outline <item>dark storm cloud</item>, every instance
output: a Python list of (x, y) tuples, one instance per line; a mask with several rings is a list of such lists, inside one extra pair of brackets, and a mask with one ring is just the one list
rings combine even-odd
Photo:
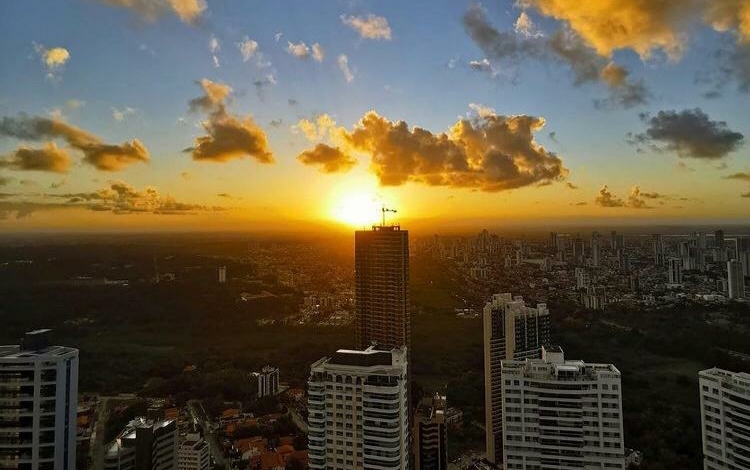
[(655, 150), (666, 150), (675, 152), (681, 157), (685, 157), (701, 159), (721, 159), (739, 148), (744, 142), (744, 135), (729, 128), (726, 122), (711, 120), (699, 107), (678, 112), (673, 110), (659, 111), (656, 115), (642, 114), (641, 118), (648, 126), (645, 132), (631, 136), (631, 143), (639, 144), (643, 143), (651, 145)]

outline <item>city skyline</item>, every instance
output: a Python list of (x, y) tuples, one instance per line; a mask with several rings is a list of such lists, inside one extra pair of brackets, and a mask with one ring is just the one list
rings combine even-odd
[[(414, 227), (439, 227), (447, 221), (472, 228), (492, 220), (510, 224), (568, 223), (572, 224), (747, 223), (750, 171), (747, 161), (748, 37), (745, 3), (728, 1), (669, 5), (596, 3), (587, 11), (550, 0), (488, 3), (446, 2), (426, 13), (419, 4), (387, 5), (370, 2), (328, 2), (313, 6), (298, 2), (255, 4), (197, 0), (143, 2), (73, 0), (53, 3), (25, 2), (4, 4), (0, 45), (5, 67), (0, 76), (0, 228), (4, 231), (237, 230), (359, 227), (378, 221), (382, 204), (399, 210), (398, 219)], [(607, 35), (607, 22), (614, 22), (621, 34)]]

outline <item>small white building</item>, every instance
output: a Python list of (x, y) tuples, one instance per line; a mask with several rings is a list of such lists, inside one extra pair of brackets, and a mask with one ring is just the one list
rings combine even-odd
[(208, 445), (205, 440), (197, 433), (188, 433), (180, 443), (177, 452), (177, 470), (207, 470), (210, 466), (210, 457)]

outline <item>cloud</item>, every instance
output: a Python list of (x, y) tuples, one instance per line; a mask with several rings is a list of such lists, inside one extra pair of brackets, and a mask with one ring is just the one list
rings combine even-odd
[(570, 182), (566, 182), (566, 187), (567, 187), (572, 190), (576, 190), (580, 188), (576, 185)]
[(342, 132), (346, 132), (343, 128), (337, 127), (334, 119), (328, 113), (324, 113), (316, 116), (314, 120), (302, 119), (295, 125), (291, 128), (295, 132), (301, 131), (310, 142), (317, 142), (326, 139), (336, 140)]
[(470, 110), (474, 112), (477, 116), (481, 118), (488, 117), (496, 115), (496, 111), (493, 108), (479, 104), (475, 103), (469, 103)]
[(186, 171), (182, 171), (180, 175), (183, 179), (187, 180), (191, 179), (192, 175), (188, 172)]
[(212, 60), (215, 68), (220, 68), (220, 62), (217, 54), (221, 47), (219, 40), (216, 36), (212, 34), (209, 39), (208, 47), (212, 55)]
[(323, 127), (331, 130), (322, 132), (319, 126), (312, 130), (301, 128), (310, 138), (325, 135), (345, 153), (362, 153), (370, 156), (370, 169), (384, 186), (396, 186), (411, 182), (437, 186), (463, 187), (495, 192), (564, 179), (569, 174), (559, 157), (534, 142), (534, 133), (544, 127), (544, 118), (523, 115), (511, 116), (494, 115), (473, 119), (461, 119), (445, 132), (436, 134), (428, 130), (416, 127), (411, 128), (404, 121), (390, 121), (371, 110), (349, 131), (331, 124)]
[(536, 28), (536, 26), (531, 18), (526, 11), (522, 11), (514, 24), (514, 31), (518, 34), (526, 38), (539, 37), (545, 36), (544, 34)]
[(82, 152), (84, 156), (83, 161), (102, 171), (119, 171), (135, 163), (149, 161), (149, 154), (147, 148), (137, 139), (117, 145), (104, 143), (100, 138), (86, 131), (61, 121), (42, 117), (32, 117), (22, 114), (17, 117), (3, 117), (0, 121), (0, 136), (6, 136), (28, 141), (40, 141), (58, 138), (65, 140), (71, 147)]
[(73, 109), (78, 109), (84, 106), (85, 105), (85, 101), (80, 100), (76, 99), (68, 99), (65, 104), (68, 108)]
[[(633, 81), (628, 79), (629, 72), (625, 68), (616, 65), (606, 58), (600, 56), (572, 30), (564, 28), (554, 33), (548, 38), (538, 35), (527, 36), (498, 30), (488, 21), (485, 11), (479, 5), (472, 5), (464, 15), (463, 24), (468, 34), (489, 59), (509, 65), (517, 65), (526, 60), (553, 61), (567, 65), (573, 73), (575, 86), (579, 86), (586, 83), (602, 83), (608, 87), (611, 96), (606, 100), (601, 100), (597, 103), (599, 107), (606, 105), (618, 105), (626, 108), (645, 103), (650, 95), (643, 81)], [(490, 61), (486, 58), (483, 62), (470, 62), (471, 67), (480, 70), (492, 70)]]
[(272, 74), (268, 74), (261, 78), (256, 78), (253, 82), (254, 88), (255, 86), (257, 96), (262, 99), (264, 98), (264, 91), (266, 87), (272, 86), (277, 84), (276, 77)]
[(705, 20), (717, 31), (734, 31), (740, 43), (750, 43), (750, 3), (742, 0), (713, 0), (707, 3), (704, 15)]
[(548, 136), (550, 140), (556, 143), (558, 143), (557, 137), (557, 133), (553, 131), (549, 133)]
[(277, 128), (282, 126), (283, 122), (283, 120), (281, 119), (274, 119), (269, 122), (269, 126)]
[(324, 58), (324, 52), (320, 44), (314, 43), (311, 48), (302, 41), (296, 44), (288, 41), (287, 52), (297, 58), (302, 59), (307, 59), (311, 57), (318, 62), (322, 62)]
[(347, 83), (354, 81), (354, 76), (350, 69), (347, 55), (342, 54), (337, 57), (337, 63), (338, 67), (344, 76)]
[(43, 63), (50, 72), (55, 70), (65, 65), (70, 60), (70, 54), (68, 50), (62, 47), (47, 48), (39, 43), (34, 45), (36, 51), (39, 55)]
[(243, 62), (247, 62), (252, 59), (258, 50), (259, 45), (256, 41), (251, 39), (246, 35), (241, 42), (237, 44), (243, 58)]
[(341, 15), (340, 20), (346, 25), (355, 30), (363, 39), (384, 40), (391, 40), (392, 34), (389, 24), (386, 18), (372, 14), (365, 16)]
[(58, 148), (54, 142), (48, 142), (43, 148), (32, 148), (23, 146), (17, 149), (9, 156), (0, 158), (0, 168), (7, 167), (15, 170), (32, 171), (43, 171), (59, 173), (66, 173), (71, 165), (71, 159), (68, 153), (63, 149)]
[(305, 165), (318, 165), (321, 172), (328, 173), (346, 172), (352, 168), (357, 163), (355, 159), (345, 153), (338, 147), (333, 147), (323, 143), (319, 143), (313, 149), (307, 150), (299, 154), (297, 159)]
[(233, 90), (229, 86), (203, 78), (199, 83), (203, 89), (204, 95), (190, 101), (189, 106), (192, 111), (201, 110), (209, 113), (209, 117), (201, 123), (207, 135), (196, 137), (193, 147), (185, 150), (191, 153), (194, 160), (203, 161), (224, 162), (234, 159), (249, 156), (261, 163), (273, 163), (273, 157), (269, 147), (266, 134), (255, 122), (251, 116), (242, 117), (236, 116), (226, 110), (226, 101)]
[(604, 185), (599, 191), (594, 201), (595, 204), (604, 207), (622, 207), (626, 204), (622, 200), (613, 195), (609, 190), (608, 186)]
[(127, 107), (120, 109), (112, 107), (112, 116), (115, 121), (121, 122), (125, 120), (127, 116), (135, 114), (137, 111), (135, 108)]
[(282, 32), (278, 32), (274, 34), (274, 39), (277, 44), (283, 36), (283, 34)]
[(7, 177), (0, 175), (0, 186), (4, 186), (10, 184), (14, 179), (10, 177)]
[[(648, 193), (642, 194), (639, 186), (634, 186), (631, 191), (625, 204), (626, 207), (637, 209), (647, 209), (651, 207), (645, 202), (646, 194), (652, 195), (650, 196), (656, 195), (656, 198), (662, 197), (656, 193)], [(654, 196), (649, 198), (654, 199)]]
[(206, 9), (206, 4), (204, 0), (97, 0), (111, 6), (130, 9), (136, 13), (145, 20), (151, 22), (155, 21), (162, 16), (168, 13), (173, 14), (183, 22), (189, 24), (196, 24), (200, 19)]
[(324, 60), (325, 54), (323, 48), (317, 43), (316, 43), (312, 45), (312, 56), (314, 60), (318, 62), (322, 62)]
[(738, 172), (726, 176), (723, 178), (728, 179), (733, 179), (743, 181), (750, 182), (750, 172)]
[(731, 130), (725, 121), (712, 121), (699, 107), (678, 112), (673, 110), (659, 111), (656, 115), (642, 114), (641, 118), (648, 127), (644, 133), (633, 135), (630, 142), (635, 144), (648, 143), (657, 151), (669, 150), (677, 153), (679, 157), (715, 160), (724, 158), (744, 144), (744, 134)]
[(743, 198), (750, 198), (750, 192), (745, 192), (747, 193), (742, 193), (740, 196)]
[(583, 201), (581, 201), (576, 203), (575, 202), (575, 206), (584, 206), (588, 205), (588, 203)]
[(296, 106), (299, 104), (298, 100), (297, 100), (293, 98), (289, 98), (287, 101), (289, 106)]

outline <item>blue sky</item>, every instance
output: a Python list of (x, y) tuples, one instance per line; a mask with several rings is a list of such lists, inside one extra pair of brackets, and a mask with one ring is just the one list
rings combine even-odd
[[(720, 98), (703, 97), (710, 85), (696, 82), (696, 75), (717, 70), (713, 54), (741, 43), (731, 31), (719, 31), (695, 19), (684, 30), (684, 54), (672, 61), (657, 47), (650, 58), (642, 59), (632, 48), (622, 47), (606, 59), (630, 70), (629, 79), (644, 81), (651, 95), (647, 102), (630, 107), (614, 106), (598, 109), (593, 102), (609, 97), (609, 87), (600, 80), (576, 85), (568, 63), (532, 58), (505, 61), (489, 58), (495, 73), (474, 70), (469, 62), (487, 59), (485, 52), (471, 37), (461, 19), (475, 2), (255, 1), (209, 0), (195, 25), (181, 20), (168, 9), (157, 19), (145, 19), (136, 9), (113, 5), (126, 1), (79, 0), (59, 1), (28, 0), (0, 5), (0, 116), (55, 116), (108, 142), (118, 143), (138, 139), (148, 147), (150, 163), (131, 165), (116, 173), (104, 173), (76, 162), (67, 174), (0, 168), (0, 175), (14, 180), (0, 192), (21, 193), (20, 180), (31, 181), (42, 189), (64, 178), (67, 191), (93, 191), (112, 180), (123, 180), (137, 188), (153, 185), (176, 198), (202, 204), (221, 205), (220, 192), (238, 195), (232, 205), (252, 211), (252, 207), (273, 207), (292, 219), (300, 216), (277, 201), (290, 188), (299, 188), (300, 207), (320, 213), (326, 211), (309, 200), (317, 196), (324, 200), (331, 188), (366, 180), (371, 191), (414, 203), (413, 215), (441, 203), (448, 213), (458, 204), (486, 208), (498, 202), (528, 205), (534, 200), (573, 217), (573, 203), (589, 217), (631, 214), (635, 217), (710, 217), (715, 206), (717, 217), (747, 219), (749, 199), (739, 197), (750, 188), (741, 178), (726, 180), (723, 176), (750, 171), (747, 148), (742, 143), (720, 158), (681, 158), (672, 151), (657, 152), (642, 144), (641, 151), (626, 143), (627, 132), (642, 133), (647, 125), (639, 113), (699, 108), (713, 121), (725, 121), (731, 130), (746, 135), (750, 132), (749, 94), (738, 90), (736, 79), (723, 84)], [(359, 164), (348, 174), (321, 174), (295, 158), (311, 144), (294, 124), (326, 112), (348, 130), (371, 109), (390, 121), (403, 120), (437, 134), (448, 130), (460, 117), (467, 118), (470, 103), (482, 104), (502, 116), (525, 115), (543, 117), (547, 125), (534, 134), (535, 142), (561, 158), (570, 173), (551, 188), (529, 185), (498, 193), (476, 188), (426, 185), (414, 180), (396, 188), (378, 186), (365, 155), (359, 155)], [(251, 115), (266, 134), (277, 164), (261, 166), (249, 159), (233, 159), (227, 163), (196, 162), (185, 151), (204, 130), (199, 125), (206, 115), (189, 111), (188, 102), (203, 93), (197, 81), (206, 78), (233, 88), (227, 106), (237, 116)], [(509, 1), (482, 2), (481, 7), (492, 28), (511, 33), (521, 12), (526, 11), (540, 34), (549, 37), (562, 27), (576, 31), (576, 25), (560, 18), (567, 12), (544, 15), (545, 0), (534, 0), (524, 9)], [(651, 212), (597, 206), (593, 198), (605, 183), (624, 200), (632, 187), (703, 201), (677, 208), (656, 207)], [(341, 20), (342, 15), (364, 18), (372, 14), (386, 19), (392, 39), (367, 39)], [(320, 45), (325, 54), (324, 60), (300, 59), (287, 52), (288, 42)], [(50, 71), (40, 58), (39, 48), (62, 47), (70, 53), (64, 64)], [(10, 158), (19, 145), (36, 144), (0, 136), (0, 154)], [(259, 43), (255, 56), (245, 63), (237, 45), (247, 37)], [(347, 82), (336, 60), (345, 54), (354, 79)], [(563, 191), (563, 180), (580, 187), (575, 191)], [(475, 210), (471, 216), (493, 216), (492, 210)], [(113, 117), (115, 108), (124, 114), (120, 122)], [(220, 46), (211, 52), (210, 39), (215, 38)], [(266, 80), (260, 90), (252, 83)], [(713, 198), (725, 200), (719, 208)]]

